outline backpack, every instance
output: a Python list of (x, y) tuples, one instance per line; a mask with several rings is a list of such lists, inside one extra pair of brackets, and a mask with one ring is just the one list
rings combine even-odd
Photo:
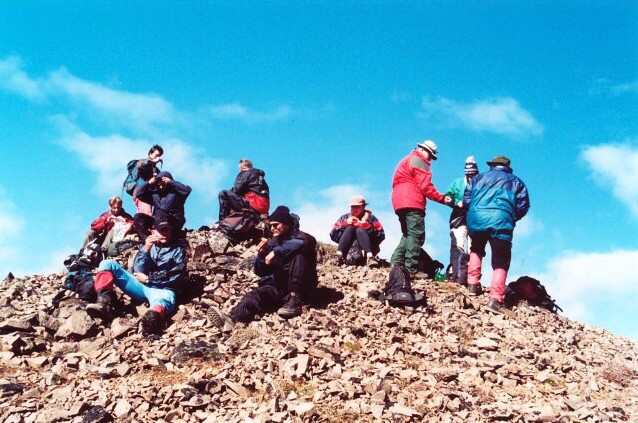
[(384, 302), (386, 301), (393, 306), (410, 306), (425, 305), (427, 301), (423, 293), (416, 293), (412, 288), (410, 274), (403, 266), (396, 265), (391, 268), (386, 286), (383, 292), (376, 298)]
[(128, 162), (127, 167), (127, 176), (123, 184), (123, 190), (127, 192), (129, 195), (133, 196), (137, 183), (139, 179), (149, 180), (156, 172), (156, 167), (162, 164), (161, 160), (156, 163), (146, 159), (139, 160), (135, 159)]
[(349, 265), (360, 266), (365, 264), (365, 257), (360, 246), (359, 245), (356, 239), (353, 243), (346, 256), (345, 263)]
[(525, 299), (529, 304), (547, 309), (553, 313), (559, 311), (563, 311), (548, 294), (544, 286), (538, 280), (528, 276), (523, 276), (513, 282), (511, 282), (507, 285), (505, 297), (505, 302), (506, 306), (510, 307)]
[(418, 270), (428, 274), (430, 278), (435, 278), (436, 274), (445, 267), (444, 264), (437, 260), (432, 259), (430, 255), (422, 248), (420, 254), (418, 261)]
[(138, 160), (136, 159), (128, 162), (127, 167), (127, 176), (123, 184), (123, 190), (127, 192), (128, 194), (132, 196), (135, 188), (137, 184), (138, 174), (138, 166), (137, 168)]
[(231, 242), (236, 243), (255, 238), (257, 232), (256, 227), (260, 220), (259, 215), (251, 209), (244, 209), (240, 211), (235, 211), (219, 222), (218, 228)]
[(94, 286), (94, 280), (93, 273), (89, 270), (81, 269), (76, 271), (72, 271), (68, 273), (63, 283), (63, 288), (71, 291), (77, 293), (80, 299), (89, 302), (94, 302), (97, 295)]

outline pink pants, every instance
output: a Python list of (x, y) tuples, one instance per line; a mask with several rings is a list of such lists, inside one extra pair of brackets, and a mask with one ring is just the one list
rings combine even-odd
[(468, 266), (468, 283), (473, 285), (480, 284), (481, 276), (482, 259), (485, 255), (485, 246), (489, 241), (492, 252), (492, 266), (493, 270), (490, 291), (490, 297), (500, 302), (504, 302), (507, 275), (511, 259), (511, 241), (501, 239), (493, 237), (486, 233), (470, 234), (472, 241)]
[(133, 198), (134, 206), (135, 204), (137, 213), (140, 213), (152, 216), (152, 206), (149, 204), (142, 201), (137, 198)]

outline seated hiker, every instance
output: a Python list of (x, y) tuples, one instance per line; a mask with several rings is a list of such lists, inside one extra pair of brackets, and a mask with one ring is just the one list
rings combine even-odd
[(367, 202), (363, 196), (354, 196), (350, 202), (350, 212), (341, 216), (334, 225), (329, 237), (338, 244), (338, 252), (340, 264), (345, 261), (351, 248), (356, 240), (359, 249), (364, 251), (364, 256), (366, 263), (370, 264), (371, 261), (375, 261), (376, 256), (379, 252), (379, 245), (385, 238), (384, 230), (379, 220), (373, 215), (371, 211), (366, 209)]
[(464, 166), (464, 177), (458, 178), (454, 180), (448, 190), (447, 195), (451, 197), (454, 205), (449, 219), (450, 231), (450, 262), (451, 270), (449, 280), (453, 282), (457, 282), (463, 285), (467, 285), (467, 269), (471, 240), (469, 239), (466, 221), (466, 211), (463, 207), (463, 198), (466, 187), (470, 186), (473, 177), (479, 173), (479, 169), (474, 156), (467, 156)]
[(101, 250), (106, 251), (111, 243), (121, 240), (131, 228), (134, 219), (124, 210), (122, 200), (120, 197), (115, 196), (108, 199), (108, 203), (109, 209), (96, 218), (91, 224), (90, 229), (84, 241), (82, 248), (84, 249), (91, 241), (95, 241), (101, 245)]
[(100, 264), (96, 273), (94, 286), (97, 294), (97, 303), (87, 306), (87, 311), (105, 320), (109, 320), (113, 317), (116, 298), (114, 289), (115, 285), (136, 301), (147, 302), (150, 308), (142, 318), (142, 329), (145, 334), (152, 334), (160, 332), (163, 327), (167, 317), (174, 312), (176, 305), (176, 298), (186, 277), (186, 270), (187, 258), (185, 248), (185, 241), (174, 238), (174, 228), (168, 219), (158, 222), (153, 233), (146, 238), (145, 242), (135, 257), (133, 265), (133, 273), (128, 272), (122, 265), (113, 260), (103, 260)]
[(523, 181), (513, 174), (509, 158), (502, 156), (498, 156), (487, 163), (490, 168), (487, 172), (475, 176), (470, 187), (465, 190), (463, 203), (467, 211), (467, 224), (471, 241), (470, 254), (468, 266), (468, 292), (473, 295), (480, 295), (483, 291), (480, 283), (482, 259), (486, 255), (485, 246), (490, 243), (492, 255), (491, 261), (493, 269), (488, 309), (495, 312), (500, 312), (504, 304), (507, 274), (510, 266), (513, 234), (516, 223), (526, 215), (530, 206), (528, 191)]
[[(136, 188), (135, 193), (136, 197), (145, 202), (153, 205), (152, 212), (154, 221), (158, 221), (170, 217), (171, 221), (174, 225), (174, 230), (179, 231), (185, 223), (184, 204), (191, 191), (191, 187), (174, 180), (171, 174), (166, 171), (162, 171), (152, 178)], [(134, 217), (134, 222), (135, 230), (142, 241), (146, 238), (153, 224), (153, 220), (149, 220), (145, 214), (137, 213)]]
[(295, 218), (290, 213), (288, 207), (278, 206), (269, 218), (273, 236), (271, 240), (263, 239), (259, 246), (258, 253), (254, 263), (254, 271), (257, 275), (262, 277), (257, 287), (245, 295), (232, 310), (230, 316), (234, 322), (250, 322), (256, 315), (274, 311), (279, 308), (277, 314), (283, 318), (290, 318), (300, 315), (302, 311), (302, 302), (306, 300), (317, 284), (316, 257), (316, 240), (311, 235), (295, 229), (296, 223)]
[(231, 212), (249, 208), (255, 210), (258, 214), (263, 215), (268, 214), (269, 206), (269, 187), (265, 180), (265, 171), (253, 167), (252, 161), (242, 158), (239, 162), (239, 172), (235, 180), (234, 186), (229, 190), (224, 190), (219, 193), (219, 219), (220, 221), (227, 217)]

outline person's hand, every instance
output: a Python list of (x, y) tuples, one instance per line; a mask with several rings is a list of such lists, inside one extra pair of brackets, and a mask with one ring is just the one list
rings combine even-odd
[(138, 272), (135, 272), (134, 275), (136, 279), (140, 282), (145, 284), (146, 283), (148, 282), (148, 277), (146, 274)]
[(154, 175), (153, 178), (152, 176), (150, 180), (149, 178), (148, 184), (153, 185), (157, 182), (157, 179)]
[(347, 220), (347, 222), (349, 225), (353, 225), (357, 223), (358, 223), (359, 219), (358, 218), (354, 216), (350, 216)]
[(168, 183), (172, 182), (172, 179), (168, 177), (165, 176), (161, 178), (161, 181), (166, 184), (170, 184)]
[(451, 206), (449, 207), (453, 206), (453, 200), (449, 195), (445, 195), (447, 196), (444, 196), (444, 201), (442, 202), (446, 205)]
[(258, 253), (259, 255), (263, 255), (266, 251), (268, 240), (267, 238), (261, 238), (261, 240), (257, 247)]
[(460, 201), (457, 203), (457, 207), (462, 208), (464, 207), (463, 202), (464, 201)]
[(272, 251), (271, 252), (267, 254), (264, 260), (267, 265), (269, 265), (271, 264), (275, 257), (275, 253), (276, 252)]
[(156, 243), (165, 241), (165, 238), (160, 234), (156, 232), (154, 232), (146, 238), (145, 243), (145, 247), (148, 252), (154, 243), (155, 245)]

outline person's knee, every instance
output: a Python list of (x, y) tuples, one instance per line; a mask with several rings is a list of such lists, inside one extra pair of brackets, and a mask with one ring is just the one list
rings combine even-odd
[(165, 309), (167, 313), (171, 313), (174, 311), (176, 303), (176, 295), (172, 290), (164, 289), (157, 293), (155, 300), (156, 304), (161, 306)]
[(99, 265), (98, 267), (98, 271), (108, 271), (112, 272), (122, 268), (122, 267), (117, 261), (108, 259), (109, 260), (102, 260)]

